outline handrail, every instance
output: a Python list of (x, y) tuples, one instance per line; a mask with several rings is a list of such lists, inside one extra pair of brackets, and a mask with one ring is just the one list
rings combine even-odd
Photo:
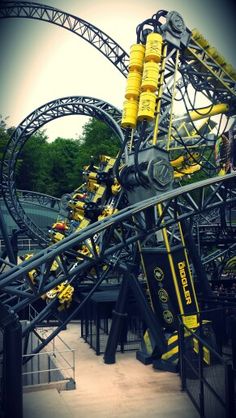
[[(29, 375), (39, 374), (45, 372), (52, 372), (59, 371), (61, 372), (67, 370), (72, 370), (72, 378), (75, 383), (75, 349), (68, 349), (70, 350), (58, 351), (49, 351), (51, 352), (46, 351), (34, 354), (24, 354), (22, 357), (23, 359), (31, 356), (32, 362), (37, 355), (43, 357), (48, 356), (48, 357), (52, 356), (55, 358), (60, 355), (69, 367), (54, 367), (46, 369), (42, 369), (41, 370), (40, 365), (37, 370), (30, 371), (26, 371), (22, 372), (22, 376)], [(72, 353), (72, 364), (70, 364), (68, 360), (66, 360), (62, 353)], [(63, 376), (64, 379), (61, 380), (64, 380), (69, 379)]]
[[(205, 396), (205, 390), (210, 391), (216, 406), (214, 406), (215, 410), (220, 406), (224, 411), (225, 418), (231, 418), (234, 407), (234, 373), (232, 364), (230, 359), (225, 359), (211, 346), (208, 343), (201, 335), (196, 334), (195, 330), (189, 328), (181, 319), (182, 315), (178, 315), (179, 325), (178, 333), (179, 337), (180, 374), (182, 390), (186, 391), (201, 417), (205, 417), (205, 407), (208, 399)], [(218, 387), (214, 383), (208, 379), (209, 373), (205, 374), (203, 369), (206, 367), (215, 370), (215, 363), (222, 368), (222, 384), (223, 392), (219, 391)], [(199, 392), (196, 398), (196, 393), (193, 392), (191, 385), (188, 380), (189, 375), (187, 373), (194, 373), (194, 378), (198, 381), (196, 384), (199, 389)], [(194, 351), (197, 356), (197, 365), (191, 356), (187, 355), (188, 350)], [(196, 313), (199, 315), (205, 312), (209, 312), (222, 311), (222, 308), (216, 308), (203, 311)], [(204, 351), (209, 352), (209, 359), (211, 358), (214, 360), (208, 362), (204, 355)], [(202, 323), (200, 319), (199, 328), (198, 328), (201, 332)], [(206, 364), (204, 368), (204, 360)], [(195, 346), (195, 341), (197, 345)]]

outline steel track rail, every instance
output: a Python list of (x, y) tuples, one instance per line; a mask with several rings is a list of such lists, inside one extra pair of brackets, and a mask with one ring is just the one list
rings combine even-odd
[[(18, 189), (16, 190), (19, 201), (23, 203), (31, 203), (32, 205), (49, 208), (49, 209), (58, 213), (61, 209), (61, 199), (45, 194), (39, 192), (35, 192), (26, 190), (22, 190)], [(0, 200), (4, 200), (1, 196)]]
[(19, 199), (20, 200), (24, 202), (31, 203), (41, 206), (50, 208), (52, 210), (56, 210), (54, 211), (59, 212), (61, 208), (60, 203), (62, 201), (58, 198), (42, 193), (32, 191), (24, 190), (17, 189), (16, 191)]
[(28, 234), (31, 238), (37, 241), (42, 245), (46, 245), (49, 241), (48, 235), (38, 227), (25, 212), (20, 202), (17, 192), (15, 182), (15, 169), (17, 160), (24, 145), (31, 135), (47, 123), (61, 117), (71, 115), (84, 115), (97, 118), (102, 121), (113, 130), (114, 134), (123, 142), (123, 132), (119, 125), (121, 117), (121, 112), (110, 104), (99, 99), (85, 96), (73, 96), (54, 100), (49, 102), (35, 110), (20, 123), (14, 132), (7, 145), (5, 153), (3, 157), (1, 169), (1, 180), (3, 196), (7, 207), (13, 218), (20, 228), (27, 228)]
[(0, 18), (22, 18), (33, 19), (47, 22), (61, 27), (73, 33), (86, 41), (90, 44), (106, 57), (121, 73), (123, 76), (127, 77), (129, 56), (121, 46), (104, 32), (94, 25), (78, 17), (58, 9), (50, 6), (32, 2), (14, 1), (6, 2), (4, 1), (0, 3)]
[[(131, 245), (162, 228), (170, 226), (183, 219), (189, 218), (200, 212), (206, 211), (213, 207), (235, 203), (236, 201), (236, 173), (225, 176), (209, 179), (193, 184), (165, 193), (160, 197), (154, 197), (138, 203), (122, 210), (117, 214), (95, 223), (86, 228), (67, 237), (59, 243), (53, 245), (43, 250), (34, 256), (30, 261), (26, 261), (19, 265), (2, 274), (0, 284), (0, 289), (4, 292), (12, 296), (16, 295), (18, 299), (13, 309), (17, 311), (25, 307), (31, 302), (35, 301), (46, 292), (65, 280), (75, 281), (79, 278), (81, 274), (95, 266), (100, 266), (105, 263), (111, 265), (117, 261), (114, 257), (120, 250)], [(180, 214), (176, 211), (172, 218), (157, 220), (156, 223), (150, 230), (140, 225), (139, 219), (146, 210), (159, 204), (166, 205), (174, 204), (178, 209), (179, 203), (187, 202), (187, 197), (189, 193), (195, 191), (200, 191), (201, 199), (200, 205), (196, 209), (196, 201), (194, 207), (191, 207), (186, 204), (186, 210)], [(99, 253), (93, 253), (91, 257), (86, 257), (78, 262), (75, 258), (70, 265), (66, 265), (65, 261), (67, 257), (68, 251), (72, 251), (80, 245), (87, 242), (102, 234), (103, 234), (102, 246)], [(110, 240), (105, 237), (114, 232), (115, 228), (119, 229), (123, 225), (129, 232), (126, 237), (122, 236), (119, 242), (112, 245)], [(40, 273), (40, 285), (38, 289), (33, 286), (26, 274), (33, 269), (39, 269)], [(56, 278), (50, 273), (50, 269), (55, 259), (61, 267), (61, 273)], [(208, 196), (203, 202), (201, 193), (202, 189), (214, 191), (214, 196)], [(221, 191), (224, 196), (223, 200), (221, 196)]]

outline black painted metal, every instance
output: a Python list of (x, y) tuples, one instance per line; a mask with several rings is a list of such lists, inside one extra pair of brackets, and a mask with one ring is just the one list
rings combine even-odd
[(166, 343), (163, 334), (161, 324), (158, 317), (154, 313), (149, 304), (138, 280), (135, 275), (131, 273), (127, 267), (123, 268), (124, 274), (116, 306), (113, 312), (112, 323), (104, 355), (104, 362), (107, 364), (111, 364), (115, 363), (116, 350), (119, 341), (119, 337), (121, 333), (123, 322), (126, 316), (126, 309), (128, 290), (130, 289), (137, 303), (141, 316), (145, 323), (153, 340), (156, 344), (155, 350), (155, 354), (160, 356), (166, 349)]
[(213, 57), (207, 52), (207, 48), (202, 47), (192, 37), (189, 44), (184, 53), (183, 60), (180, 70), (186, 83), (191, 83), (196, 90), (204, 93), (209, 99), (211, 101), (215, 103), (219, 102), (224, 103), (229, 103), (231, 108), (233, 108), (235, 113), (235, 104), (236, 96), (235, 81), (226, 71), (223, 66), (219, 65)]
[(201, 261), (201, 258), (191, 232), (191, 229), (186, 221), (183, 220), (181, 223), (182, 228), (186, 245), (187, 248), (189, 252), (196, 274), (199, 279), (200, 292), (207, 297), (208, 297), (212, 296), (212, 292), (206, 273), (204, 266)]
[[(89, 43), (98, 50), (127, 78), (128, 68), (129, 56), (120, 45), (104, 32), (92, 24), (78, 17), (51, 6), (31, 2), (17, 1), (2, 1), (0, 5), (0, 18), (21, 18), (34, 19), (51, 23), (66, 29), (80, 37)], [(208, 96), (211, 101), (216, 102), (227, 102), (235, 98), (235, 84), (233, 79), (225, 74), (224, 69), (217, 65), (213, 58), (209, 55), (192, 39), (183, 56), (181, 62), (180, 70), (187, 82), (191, 83), (197, 91), (201, 91)], [(218, 75), (214, 74), (218, 71)]]
[[(206, 211), (213, 207), (218, 207), (223, 204), (226, 205), (236, 201), (236, 192), (232, 186), (232, 183), (236, 176), (235, 172), (224, 177), (205, 180), (197, 184), (193, 184), (165, 193), (160, 197), (153, 197), (145, 201), (140, 202), (122, 210), (117, 214), (105, 219), (101, 222), (97, 222), (82, 230), (67, 237), (60, 242), (45, 249), (32, 257), (30, 261), (26, 261), (3, 274), (0, 283), (0, 289), (8, 295), (17, 296), (17, 300), (13, 304), (15, 312), (25, 307), (28, 303), (38, 299), (43, 294), (65, 280), (69, 280), (74, 281), (79, 280), (80, 274), (84, 277), (84, 272), (93, 266), (105, 263), (109, 265), (115, 264), (120, 256), (120, 251), (130, 247), (132, 244), (162, 228), (172, 225), (181, 220), (189, 218), (202, 211)], [(157, 219), (156, 224), (152, 226), (150, 230), (145, 226), (141, 226), (137, 221), (137, 217), (141, 215), (149, 208), (158, 204), (162, 203), (164, 208), (171, 203), (177, 207), (180, 203), (182, 208), (185, 202), (185, 212), (178, 215), (177, 212), (165, 219)], [(84, 257), (83, 261), (66, 265), (64, 261), (66, 254), (69, 250), (77, 247), (88, 239), (103, 233), (99, 255), (94, 253), (91, 257)], [(209, 201), (209, 194), (205, 201), (201, 201), (199, 207), (195, 201), (194, 208), (190, 206), (187, 198), (190, 191), (203, 189), (211, 191), (212, 197)], [(27, 277), (27, 273), (35, 268), (39, 269), (40, 285), (38, 288), (32, 287), (30, 281)], [(61, 267), (61, 274), (56, 278), (50, 274), (50, 268), (55, 258)], [(112, 242), (114, 230), (119, 228), (121, 224), (125, 227), (126, 233), (126, 237), (117, 233), (117, 240)], [(220, 188), (224, 188), (226, 193), (224, 201), (220, 198), (217, 192)], [(19, 287), (13, 285), (17, 281), (21, 281)]]
[[(10, 262), (10, 263), (17, 264), (15, 255), (12, 247), (11, 242), (8, 235), (7, 229), (4, 218), (2, 214), (2, 211), (0, 207), (0, 230), (2, 234), (6, 247), (6, 254)], [(2, 258), (2, 255), (1, 256)]]
[(14, 1), (6, 2), (4, 1), (0, 3), (0, 18), (21, 18), (34, 19), (51, 23), (64, 28), (82, 38), (94, 47), (100, 52), (126, 77), (128, 73), (128, 66), (129, 56), (121, 46), (104, 32), (90, 23), (78, 17), (65, 12), (54, 7), (32, 2)]
[(52, 210), (56, 210), (54, 211), (59, 212), (61, 208), (60, 199), (46, 194), (25, 190), (21, 190), (17, 189), (17, 195), (20, 201), (27, 202), (29, 202), (33, 204), (50, 208)]
[(115, 364), (115, 356), (117, 348), (119, 341), (120, 334), (122, 326), (127, 315), (125, 309), (128, 293), (128, 279), (127, 275), (130, 272), (126, 271), (123, 277), (117, 300), (115, 309), (112, 313), (112, 322), (104, 355), (104, 362), (107, 364)]
[[(27, 225), (30, 236), (40, 242), (45, 244), (48, 242), (48, 238), (32, 221), (25, 213), (16, 195), (14, 181), (14, 170), (17, 156), (26, 139), (37, 129), (45, 123), (56, 118), (67, 114), (79, 114), (78, 108), (75, 111), (75, 101), (72, 103), (66, 98), (58, 101), (53, 101), (38, 109), (30, 115), (19, 125), (12, 138), (3, 162), (3, 176), (2, 180), (4, 196), (7, 205), (14, 219), (21, 229)], [(53, 7), (31, 2), (1, 2), (0, 9), (0, 18), (25, 18), (41, 20), (58, 25), (80, 36), (91, 44), (101, 52), (121, 71), (123, 75), (127, 76), (127, 68), (129, 57), (124, 50), (103, 32), (91, 24), (77, 17), (64, 12)], [(168, 91), (163, 96), (163, 105), (161, 110), (160, 123), (160, 128), (162, 127), (162, 118), (167, 125), (163, 130), (164, 134), (168, 129), (168, 117), (165, 121), (166, 110), (170, 104), (172, 98)], [(170, 55), (166, 77), (169, 81), (170, 74), (174, 74), (175, 60), (172, 61), (173, 50)], [(188, 72), (185, 61), (189, 59), (187, 53), (185, 59), (181, 60), (181, 64), (180, 68), (184, 78)], [(91, 103), (91, 98), (87, 98), (90, 111), (94, 103)], [(60, 112), (60, 105), (63, 101), (63, 115)], [(84, 107), (81, 114), (87, 114)], [(214, 103), (214, 95), (210, 95)], [(71, 113), (71, 105), (74, 109)], [(192, 67), (190, 73), (194, 70)], [(31, 118), (31, 123), (28, 123)], [(40, 114), (37, 115), (38, 110)]]
[[(56, 335), (62, 330), (64, 330), (66, 326), (78, 313), (82, 311), (83, 308), (91, 297), (95, 292), (97, 290), (98, 290), (101, 284), (105, 279), (108, 271), (103, 271), (99, 276), (98, 280), (95, 284), (90, 290), (86, 297), (84, 298), (82, 302), (77, 305), (66, 317), (63, 321), (57, 328), (53, 329), (51, 333), (44, 339), (42, 339), (41, 344), (39, 344), (36, 348), (32, 350), (32, 354), (34, 354), (40, 352), (49, 342), (53, 340)], [(28, 332), (30, 332), (36, 324), (37, 318), (35, 318), (35, 322), (33, 327), (33, 324), (30, 324), (28, 328)], [(25, 363), (31, 359), (30, 355), (25, 361)], [(25, 336), (27, 339), (28, 333), (27, 335), (25, 330)]]
[[(5, 304), (9, 304), (17, 312), (27, 306), (29, 302), (35, 301), (48, 291), (64, 280), (69, 280), (75, 287), (94, 266), (96, 271), (95, 284), (90, 293), (90, 296), (104, 279), (103, 270), (104, 265), (114, 268), (116, 264), (120, 263), (121, 254), (128, 256), (128, 248), (155, 231), (213, 208), (235, 202), (236, 197), (233, 183), (227, 184), (228, 180), (233, 179), (236, 175), (230, 175), (226, 178), (209, 180), (197, 185), (187, 187), (167, 193), (160, 198), (155, 197), (121, 211), (116, 215), (90, 226), (83, 231), (64, 239), (61, 243), (53, 245), (32, 258), (29, 262), (25, 262), (10, 271), (3, 274), (0, 286), (2, 290), (1, 300)], [(2, 170), (2, 181), (4, 196), (8, 207), (15, 220), (22, 229), (27, 225), (30, 235), (39, 241), (47, 244), (47, 238), (25, 213), (16, 193), (14, 178), (14, 172), (17, 158), (26, 140), (38, 129), (46, 123), (59, 117), (74, 114), (82, 114), (98, 118), (106, 122), (123, 141), (123, 134), (118, 124), (122, 116), (119, 111), (98, 99), (73, 97), (56, 100), (45, 105), (33, 112), (18, 126), (10, 141), (4, 158)], [(128, 72), (128, 56), (124, 50), (103, 32), (89, 23), (77, 17), (51, 7), (35, 3), (17, 1), (19, 2), (0, 2), (0, 18), (25, 18), (46, 21), (62, 27), (76, 34), (91, 44), (113, 63), (125, 77)], [(216, 88), (214, 84), (199, 83), (197, 67), (189, 68), (187, 60), (182, 57), (180, 68), (184, 80), (190, 81), (195, 87), (197, 79), (198, 84), (196, 90), (209, 90), (208, 96), (213, 103), (225, 99), (230, 99), (227, 88), (223, 91)], [(99, 252), (78, 262), (75, 256), (70, 262), (67, 258), (68, 251), (73, 252), (75, 247), (89, 239), (93, 241), (94, 234), (102, 235)], [(164, 205), (164, 214), (168, 212), (169, 216), (160, 218), (149, 229), (147, 225), (140, 225), (138, 216), (142, 216), (148, 208), (155, 206), (158, 202)], [(163, 133), (167, 131), (169, 121), (165, 117), (171, 102), (171, 95), (164, 93), (163, 98), (163, 105), (160, 122), (163, 122)], [(33, 267), (38, 270), (39, 281), (37, 286), (33, 286), (27, 274)], [(193, 201), (188, 193), (196, 189), (207, 190), (208, 194), (202, 193), (199, 201)], [(114, 244), (111, 239), (113, 233), (121, 228), (121, 222), (126, 231)], [(60, 274), (56, 277), (51, 274), (50, 270), (55, 259), (60, 267)], [(60, 326), (39, 346), (38, 351), (42, 348), (60, 331)], [(81, 304), (76, 307), (63, 324), (63, 327), (81, 308)], [(50, 310), (49, 305), (41, 315), (40, 319), (45, 318)], [(29, 331), (37, 324), (37, 318), (31, 325)], [(182, 208), (182, 213), (178, 216), (178, 208)], [(222, 189), (227, 192), (221, 195)]]
[[(190, 330), (182, 321), (181, 316), (179, 318), (179, 344), (180, 366), (180, 374), (182, 390), (186, 390), (191, 400), (201, 417), (209, 416), (216, 416), (230, 418), (235, 416), (234, 376), (234, 372), (231, 364), (216, 351), (207, 338), (204, 328), (203, 320), (208, 317), (207, 315), (211, 314), (215, 316), (219, 310), (220, 316), (225, 316), (224, 309), (215, 309), (198, 312), (198, 317), (199, 327), (197, 331)], [(210, 361), (207, 365), (204, 360), (204, 349), (209, 352), (209, 357)], [(197, 354), (193, 349), (193, 340), (197, 341), (198, 349)], [(212, 400), (211, 404), (208, 403), (211, 396)], [(191, 384), (194, 380), (195, 385)], [(215, 378), (216, 374), (218, 378)]]
[(42, 245), (46, 245), (49, 240), (47, 235), (33, 222), (25, 212), (20, 202), (15, 183), (15, 167), (22, 148), (31, 135), (43, 126), (50, 121), (64, 116), (73, 115), (84, 115), (97, 118), (107, 124), (119, 138), (122, 143), (124, 134), (118, 124), (121, 118), (120, 111), (108, 103), (99, 99), (83, 96), (73, 96), (54, 100), (38, 108), (25, 118), (19, 125), (14, 132), (8, 144), (2, 161), (1, 174), (1, 180), (3, 196), (9, 211), (21, 230), (27, 228), (29, 236), (36, 240)]
[(0, 326), (3, 336), (3, 378), (1, 383), (3, 391), (2, 396), (3, 412), (5, 417), (23, 418), (23, 406), (22, 383), (22, 372), (21, 368), (22, 362), (22, 346), (21, 325), (17, 316), (0, 303)]

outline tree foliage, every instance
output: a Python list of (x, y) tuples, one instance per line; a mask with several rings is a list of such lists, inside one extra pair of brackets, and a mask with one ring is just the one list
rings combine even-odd
[(12, 128), (7, 129), (6, 119), (3, 119), (0, 114), (0, 161), (2, 161), (2, 160), (6, 146), (10, 138)]
[[(45, 132), (40, 130), (30, 137), (22, 149), (19, 158), (16, 175), (16, 182), (17, 188), (28, 190), (36, 191), (58, 197), (75, 189), (81, 184), (83, 167), (89, 163), (92, 155), (96, 162), (101, 154), (105, 154), (111, 156), (115, 156), (119, 148), (119, 142), (109, 127), (103, 123), (94, 119), (90, 119), (84, 126), (82, 134), (79, 139), (67, 139), (59, 137), (54, 142), (49, 142)], [(5, 121), (0, 118), (0, 157), (2, 161), (3, 151), (13, 131), (13, 128), (7, 129)]]

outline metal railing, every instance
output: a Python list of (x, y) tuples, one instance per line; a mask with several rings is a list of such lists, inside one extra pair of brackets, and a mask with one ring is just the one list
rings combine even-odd
[[(67, 350), (59, 351), (54, 348), (52, 351), (45, 351), (35, 354), (28, 354), (22, 355), (23, 359), (31, 357), (24, 367), (25, 369), (22, 374), (23, 380), (23, 386), (42, 384), (46, 384), (65, 380), (71, 382), (70, 389), (75, 388), (75, 350), (68, 348)], [(71, 360), (70, 361), (69, 356), (72, 356)]]
[(214, 334), (212, 330), (210, 321), (206, 321), (202, 318), (203, 313), (198, 314), (198, 328), (193, 330), (187, 327), (180, 316), (179, 331), (180, 374), (182, 389), (186, 391), (197, 410), (201, 418), (231, 418), (235, 416), (234, 393), (234, 371), (230, 360), (225, 360), (216, 350), (214, 338)]
[[(27, 238), (27, 237), (25, 238), (18, 238), (17, 242), (18, 250), (21, 251), (21, 250), (28, 251), (33, 251), (37, 249), (39, 249), (39, 247), (38, 243), (34, 242), (31, 238)], [(3, 239), (0, 239), (0, 251), (4, 250), (5, 248), (5, 244)]]
[[(23, 381), (23, 386), (42, 384), (46, 384), (61, 381), (68, 381), (67, 389), (75, 389), (75, 349), (70, 348), (68, 344), (58, 335), (40, 352), (35, 354), (30, 353), (22, 355), (23, 365), (24, 363), (22, 375)], [(37, 327), (37, 334), (42, 338), (46, 338), (47, 334), (51, 332), (51, 328), (46, 324), (42, 324), (42, 327)], [(28, 320), (30, 321), (34, 319), (38, 314), (37, 310), (31, 305), (28, 306)], [(31, 348), (35, 348), (40, 341), (31, 332)]]

